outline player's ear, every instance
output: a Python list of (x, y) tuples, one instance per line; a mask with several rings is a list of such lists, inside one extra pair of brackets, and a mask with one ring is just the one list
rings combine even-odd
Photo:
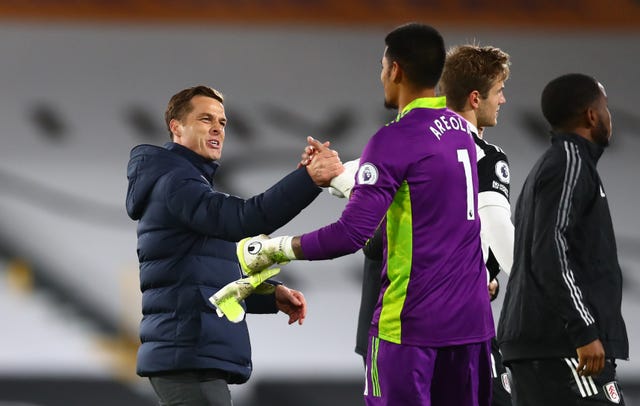
[(475, 110), (479, 107), (480, 99), (480, 93), (477, 90), (471, 91), (468, 96), (468, 101), (467, 101), (470, 107), (474, 110)]
[(173, 135), (172, 139), (173, 138), (180, 137), (181, 135), (182, 127), (181, 123), (177, 120), (176, 119), (172, 119), (169, 123), (169, 127)]
[(390, 68), (390, 78), (393, 83), (398, 83), (402, 80), (403, 74), (402, 68), (400, 66), (396, 61), (392, 61)]
[(594, 128), (597, 126), (599, 118), (597, 111), (592, 107), (588, 107), (585, 112), (585, 116), (586, 123), (588, 128)]

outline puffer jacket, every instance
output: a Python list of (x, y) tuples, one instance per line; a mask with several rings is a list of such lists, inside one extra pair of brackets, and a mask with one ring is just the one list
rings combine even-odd
[[(131, 219), (138, 220), (137, 230), (143, 317), (140, 326), (141, 345), (138, 352), (137, 373), (141, 376), (150, 376), (173, 371), (214, 369), (226, 372), (229, 383), (242, 383), (248, 380), (252, 370), (250, 341), (246, 321), (235, 324), (217, 316), (208, 298), (220, 288), (242, 276), (236, 256), (236, 242), (243, 238), (263, 233), (269, 234), (288, 222), (317, 197), (320, 191), (303, 168), (294, 171), (263, 193), (246, 200), (216, 191), (213, 180), (218, 164), (205, 159), (179, 144), (168, 143), (163, 146), (140, 145), (132, 149), (127, 171), (128, 185), (126, 208)], [(247, 313), (277, 313), (274, 296), (251, 295), (245, 302)]]

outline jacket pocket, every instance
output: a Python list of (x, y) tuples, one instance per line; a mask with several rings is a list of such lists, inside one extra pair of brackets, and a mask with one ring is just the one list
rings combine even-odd
[(200, 323), (201, 331), (198, 346), (198, 355), (217, 359), (221, 361), (245, 367), (251, 367), (251, 350), (247, 326), (244, 320), (238, 323), (232, 323), (224, 317), (220, 317), (216, 314), (215, 307), (209, 300), (209, 297), (213, 295), (219, 289), (205, 286), (198, 286), (203, 299), (206, 303), (206, 311), (200, 314)]

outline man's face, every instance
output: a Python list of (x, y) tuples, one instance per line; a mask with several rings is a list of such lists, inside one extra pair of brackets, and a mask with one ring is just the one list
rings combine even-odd
[(611, 115), (608, 106), (608, 99), (603, 85), (599, 83), (599, 86), (601, 91), (601, 95), (594, 105), (598, 116), (598, 121), (592, 133), (592, 138), (595, 143), (604, 147), (608, 146), (612, 135), (612, 126)]
[(226, 118), (223, 104), (217, 100), (209, 97), (199, 95), (192, 98), (191, 101), (192, 111), (179, 121), (175, 119), (171, 121), (171, 128), (174, 135), (173, 140), (177, 143), (190, 149), (206, 159), (213, 160), (219, 160), (221, 157), (225, 133)]
[(392, 109), (398, 109), (397, 93), (393, 82), (391, 77), (392, 71), (392, 64), (386, 56), (386, 48), (381, 61), (381, 70), (380, 79), (383, 87), (384, 95), (384, 104), (385, 108)]
[(507, 103), (503, 93), (504, 87), (504, 80), (500, 80), (495, 82), (488, 92), (488, 96), (485, 98), (480, 97), (480, 100), (478, 108), (476, 112), (477, 120), (477, 127), (494, 127), (497, 123), (498, 112), (501, 104)]

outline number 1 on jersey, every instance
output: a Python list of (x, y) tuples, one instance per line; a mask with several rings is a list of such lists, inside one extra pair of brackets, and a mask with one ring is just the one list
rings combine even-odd
[(458, 149), (457, 154), (458, 162), (462, 163), (464, 171), (466, 184), (467, 215), (467, 220), (475, 220), (474, 199), (474, 192), (473, 187), (472, 172), (470, 163), (469, 152), (465, 149)]

